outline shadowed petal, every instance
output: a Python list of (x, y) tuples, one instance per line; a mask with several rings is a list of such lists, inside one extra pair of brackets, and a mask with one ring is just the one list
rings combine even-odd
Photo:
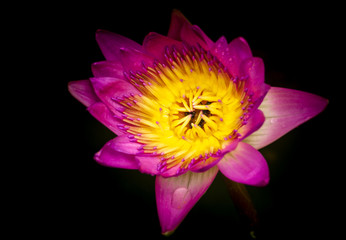
[(268, 184), (269, 180), (269, 171), (267, 163), (263, 156), (255, 149), (250, 145), (243, 142), (239, 142), (237, 148), (225, 155), (223, 159), (217, 165), (222, 173), (228, 178), (236, 182), (242, 183), (255, 186), (264, 186)]
[(121, 135), (124, 134), (118, 127), (119, 124), (122, 124), (122, 122), (118, 120), (105, 104), (101, 102), (97, 102), (89, 107), (88, 110), (93, 117), (94, 117), (104, 125), (117, 135)]
[(143, 71), (143, 66), (151, 66), (154, 61), (154, 57), (148, 55), (134, 49), (128, 48), (121, 48), (120, 51), (120, 56), (122, 61), (121, 61), (125, 71)]
[(158, 213), (163, 235), (174, 231), (192, 208), (209, 187), (213, 181), (218, 171), (218, 167), (213, 167), (207, 171), (199, 173), (188, 172), (177, 177), (166, 178), (159, 176), (156, 177), (156, 186), (155, 188)]
[(92, 72), (95, 78), (96, 77), (110, 77), (124, 79), (124, 74), (123, 76), (124, 69), (121, 63), (120, 62), (110, 61), (99, 61), (101, 62), (96, 62), (92, 64)]
[(141, 45), (137, 43), (132, 40), (118, 34), (114, 33), (104, 30), (98, 30), (96, 33), (96, 40), (105, 58), (110, 61), (121, 61), (119, 54), (120, 54), (120, 48), (129, 48), (134, 49), (138, 51), (143, 51), (143, 49)]
[(157, 59), (164, 60), (164, 53), (167, 46), (169, 47), (174, 46), (180, 48), (181, 48), (182, 44), (182, 43), (178, 41), (173, 39), (154, 32), (150, 32), (145, 38), (143, 42), (143, 48), (148, 52), (157, 58)]
[(186, 42), (191, 45), (196, 45), (197, 42), (203, 49), (207, 50), (211, 49), (214, 45), (214, 43), (198, 26), (194, 25), (183, 24), (181, 31), (181, 37), (182, 41)]
[(100, 151), (96, 153), (94, 157), (97, 162), (102, 165), (110, 167), (129, 169), (138, 169), (138, 164), (135, 158), (135, 154), (140, 146), (138, 143), (129, 142), (129, 141), (126, 135), (123, 135), (109, 141), (104, 146)]
[(167, 37), (172, 38), (181, 41), (181, 37), (180, 33), (182, 28), (185, 24), (190, 25), (191, 25), (190, 23), (180, 11), (175, 9), (175, 10), (172, 11), (170, 26)]
[(72, 81), (68, 83), (68, 89), (72, 96), (73, 96), (84, 105), (88, 107), (93, 104), (100, 101), (100, 100), (95, 93), (95, 92), (89, 80), (81, 80), (77, 81)]
[(263, 125), (243, 141), (246, 142), (258, 149), (262, 148), (273, 142), (291, 130), (315, 116), (319, 113), (326, 107), (328, 100), (319, 96), (309, 93), (297, 90), (274, 87), (272, 87), (267, 94), (259, 108), (263, 111), (265, 118)]

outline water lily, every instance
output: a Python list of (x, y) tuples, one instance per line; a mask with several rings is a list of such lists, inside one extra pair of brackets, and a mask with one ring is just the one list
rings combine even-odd
[(95, 154), (95, 160), (104, 166), (129, 169), (137, 169), (141, 172), (157, 176), (155, 186), (157, 206), (162, 233), (166, 234), (174, 231), (194, 205), (206, 191), (219, 171), (232, 181), (255, 186), (265, 186), (269, 181), (269, 171), (266, 161), (258, 149), (266, 146), (296, 127), (320, 113), (327, 104), (327, 100), (319, 96), (301, 91), (270, 86), (264, 83), (264, 65), (261, 58), (254, 57), (245, 39), (239, 37), (228, 43), (224, 36), (214, 42), (197, 26), (193, 25), (178, 11), (173, 11), (168, 35), (164, 36), (157, 33), (149, 33), (141, 45), (123, 36), (103, 30), (96, 31), (96, 39), (106, 60), (94, 63), (92, 67), (93, 77), (87, 80), (69, 82), (69, 92), (86, 107), (90, 113), (118, 136), (107, 142), (101, 150)]

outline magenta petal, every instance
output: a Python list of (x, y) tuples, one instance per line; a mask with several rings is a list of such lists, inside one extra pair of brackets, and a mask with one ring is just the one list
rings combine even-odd
[(143, 48), (148, 52), (157, 58), (157, 59), (164, 60), (164, 52), (167, 46), (170, 47), (174, 46), (180, 48), (181, 48), (182, 44), (182, 43), (178, 41), (159, 34), (154, 32), (152, 32), (147, 35), (143, 41)]
[(93, 88), (89, 80), (80, 80), (78, 81), (72, 81), (68, 83), (68, 89), (72, 96), (73, 96), (78, 100), (84, 105), (88, 107), (93, 104), (100, 101), (100, 100), (95, 93)]
[(97, 102), (89, 107), (88, 110), (92, 116), (93, 116), (104, 125), (117, 135), (122, 135), (123, 133), (118, 127), (118, 125), (122, 123), (121, 121), (117, 119), (114, 115), (108, 108), (105, 104), (101, 102)]
[(263, 156), (254, 148), (250, 145), (243, 142), (240, 142), (235, 150), (228, 153), (224, 157), (217, 165), (222, 173), (228, 178), (236, 182), (242, 183), (255, 186), (264, 186), (268, 184), (269, 180), (269, 171), (267, 163)]
[(121, 63), (120, 62), (108, 61), (102, 61), (100, 62), (96, 62), (92, 64), (92, 72), (95, 78), (96, 77), (110, 77), (123, 79), (124, 78), (123, 71), (124, 73), (124, 69)]
[(260, 128), (263, 124), (265, 120), (265, 119), (264, 115), (262, 111), (258, 109), (256, 109), (251, 113), (251, 117), (247, 120), (247, 124), (242, 126), (238, 131), (241, 136), (241, 138), (240, 140), (244, 139), (251, 134)]
[(218, 171), (218, 167), (213, 167), (207, 171), (199, 173), (188, 172), (177, 177), (165, 178), (161, 176), (156, 176), (156, 186), (155, 188), (158, 213), (163, 235), (175, 230), (196, 203), (207, 190), (214, 179)]
[(99, 152), (95, 154), (94, 158), (99, 164), (110, 167), (129, 169), (138, 169), (138, 164), (135, 158), (135, 154), (140, 146), (138, 143), (129, 142), (129, 141), (126, 135), (116, 137), (116, 138), (107, 142), (103, 148)]
[(140, 93), (139, 92), (135, 87), (125, 80), (116, 78), (106, 77), (100, 77), (98, 78), (91, 78), (90, 80), (94, 88), (97, 95), (109, 108), (114, 114), (118, 114), (117, 108), (118, 110), (121, 106), (116, 102), (123, 97), (128, 97), (132, 94), (136, 95)]
[(138, 51), (143, 51), (143, 49), (141, 45), (137, 43), (132, 40), (118, 34), (114, 33), (104, 30), (98, 30), (96, 33), (96, 39), (99, 46), (103, 54), (107, 60), (112, 61), (119, 61), (121, 60), (119, 56), (120, 52), (119, 49), (122, 48), (129, 48), (134, 49)]
[(326, 107), (328, 100), (316, 95), (306, 92), (290, 89), (272, 87), (268, 92), (259, 108), (263, 111), (265, 118), (263, 125), (259, 129), (244, 140), (245, 141), (257, 149), (262, 148), (273, 142), (291, 130), (315, 116), (321, 112)]

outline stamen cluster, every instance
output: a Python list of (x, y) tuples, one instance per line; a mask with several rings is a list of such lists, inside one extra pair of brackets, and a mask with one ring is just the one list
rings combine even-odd
[(140, 151), (144, 154), (159, 157), (158, 171), (162, 173), (171, 168), (176, 168), (177, 174), (193, 169), (208, 165), (219, 158), (226, 146), (240, 137), (238, 130), (246, 123), (253, 105), (251, 97), (252, 95), (245, 86), (245, 77), (232, 76), (216, 57), (198, 46), (197, 47), (184, 45), (181, 50), (174, 47), (166, 47), (163, 61), (156, 61), (151, 67), (143, 66), (143, 71), (124, 73), (129, 81), (138, 89), (141, 94), (114, 99), (123, 106), (122, 117), (124, 124), (119, 124), (119, 128), (127, 132), (130, 139), (142, 144)]

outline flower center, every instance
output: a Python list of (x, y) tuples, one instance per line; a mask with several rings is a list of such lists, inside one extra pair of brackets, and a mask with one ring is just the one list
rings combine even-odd
[(174, 47), (165, 49), (165, 60), (161, 62), (156, 61), (152, 67), (145, 67), (143, 72), (131, 72), (126, 75), (129, 80), (142, 94), (127, 96), (118, 101), (124, 107), (123, 116), (124, 123), (119, 128), (128, 131), (130, 139), (142, 144), (142, 153), (159, 157), (158, 171), (162, 173), (172, 168), (176, 169), (177, 174), (211, 164), (218, 159), (225, 148), (240, 136), (238, 132), (239, 128), (247, 122), (249, 112), (252, 106), (251, 97), (244, 85), (244, 81), (231, 75), (227, 70), (213, 55), (199, 47), (192, 47), (184, 46), (183, 50), (178, 50)]

